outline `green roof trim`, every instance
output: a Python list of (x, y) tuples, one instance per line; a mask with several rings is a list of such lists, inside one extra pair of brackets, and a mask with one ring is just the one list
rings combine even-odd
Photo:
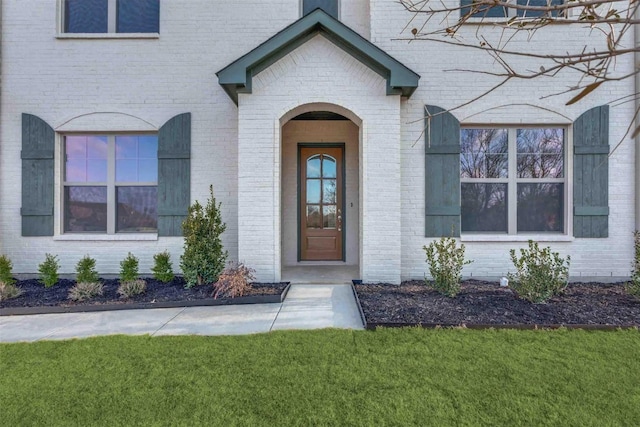
[(420, 76), (379, 48), (339, 21), (329, 15), (321, 9), (317, 9), (308, 15), (304, 16), (246, 54), (216, 73), (219, 83), (234, 102), (238, 104), (238, 93), (252, 93), (252, 77), (265, 69), (318, 34), (323, 36), (387, 80), (387, 95), (398, 95), (410, 97), (418, 86)]

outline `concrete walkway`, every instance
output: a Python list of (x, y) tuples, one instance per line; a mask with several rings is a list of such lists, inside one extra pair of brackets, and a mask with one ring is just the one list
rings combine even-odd
[(364, 329), (350, 285), (292, 285), (283, 304), (267, 304), (159, 309), (110, 311), (100, 312), (14, 316), (0, 316), (0, 342), (55, 340), (117, 334), (137, 335), (148, 334), (153, 336), (172, 335), (236, 335), (268, 332), (274, 330), (336, 328)]

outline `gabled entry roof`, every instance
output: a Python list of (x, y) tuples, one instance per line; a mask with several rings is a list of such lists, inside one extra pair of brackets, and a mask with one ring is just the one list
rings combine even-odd
[(252, 93), (252, 77), (265, 69), (318, 34), (323, 36), (387, 80), (387, 95), (400, 95), (410, 97), (417, 87), (420, 76), (342, 23), (329, 15), (321, 9), (317, 9), (287, 27), (257, 47), (216, 73), (220, 84), (235, 103), (238, 104), (238, 93)]

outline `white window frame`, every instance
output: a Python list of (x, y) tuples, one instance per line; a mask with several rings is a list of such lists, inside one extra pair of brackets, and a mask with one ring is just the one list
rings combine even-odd
[[(56, 38), (61, 39), (75, 39), (82, 38), (86, 39), (123, 38), (155, 39), (159, 38), (159, 33), (117, 33), (117, 0), (108, 0), (107, 13), (107, 33), (69, 33), (65, 32), (65, 0), (58, 0), (57, 15), (58, 13), (58, 29)], [(162, 7), (160, 7), (159, 13), (161, 13)]]
[[(117, 136), (127, 136), (134, 135), (138, 136), (151, 135), (157, 135), (157, 133), (151, 132), (124, 132), (120, 133), (108, 132), (75, 132), (61, 134), (61, 183), (60, 187), (61, 191), (60, 198), (60, 225), (61, 235), (68, 236), (83, 236), (87, 235), (96, 236), (138, 236), (143, 235), (156, 236), (152, 238), (157, 239), (157, 231), (143, 232), (116, 232), (116, 225), (117, 212), (116, 200), (116, 191), (117, 187), (135, 186), (137, 187), (141, 186), (158, 187), (158, 179), (154, 182), (116, 182), (116, 169), (115, 140)], [(107, 181), (103, 182), (82, 182), (66, 181), (66, 136), (84, 136), (86, 135), (103, 136), (107, 136)], [(82, 187), (80, 186), (91, 187), (107, 187), (107, 228), (106, 232), (73, 232), (65, 231), (65, 220), (66, 204), (65, 191), (66, 187)], [(135, 240), (141, 240), (136, 237)]]
[[(573, 195), (572, 186), (573, 166), (572, 161), (573, 151), (571, 142), (573, 138), (571, 126), (564, 124), (519, 124), (515, 125), (485, 124), (480, 125), (464, 124), (460, 129), (506, 129), (508, 134), (508, 178), (466, 178), (460, 177), (460, 183), (496, 184), (501, 183), (507, 184), (507, 232), (503, 233), (475, 231), (461, 231), (465, 240), (469, 241), (500, 240), (527, 240), (533, 237), (541, 241), (547, 240), (552, 241), (572, 240), (572, 203)], [(517, 178), (517, 129), (545, 129), (554, 128), (563, 129), (564, 133), (563, 150), (564, 155), (563, 178)], [(542, 231), (518, 233), (517, 228), (517, 183), (564, 183), (563, 200), (564, 205), (563, 214), (563, 232), (548, 232)], [(540, 237), (546, 235), (546, 239)]]

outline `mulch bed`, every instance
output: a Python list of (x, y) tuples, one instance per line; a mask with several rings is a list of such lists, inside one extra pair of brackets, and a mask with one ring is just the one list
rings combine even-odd
[(90, 311), (99, 310), (101, 306), (108, 310), (114, 308), (121, 309), (129, 307), (136, 308), (159, 307), (163, 306), (220, 305), (253, 302), (273, 302), (274, 297), (280, 297), (289, 283), (254, 283), (250, 291), (243, 297), (235, 299), (227, 298), (220, 298), (216, 300), (212, 299), (213, 286), (209, 285), (196, 286), (189, 289), (185, 289), (185, 280), (181, 277), (176, 277), (172, 282), (164, 283), (151, 278), (146, 279), (146, 291), (142, 294), (129, 299), (123, 299), (117, 292), (119, 284), (119, 279), (102, 279), (104, 294), (87, 301), (77, 302), (68, 299), (69, 290), (76, 284), (71, 280), (61, 279), (57, 284), (50, 288), (45, 288), (37, 279), (22, 280), (15, 283), (23, 292), (19, 297), (0, 302), (0, 314), (15, 314), (17, 308), (43, 308), (43, 312), (48, 308), (56, 309), (69, 308), (64, 311), (81, 311), (87, 307)]
[(565, 290), (563, 294), (552, 298), (546, 303), (534, 304), (517, 298), (512, 289), (500, 287), (498, 282), (467, 280), (461, 283), (461, 292), (454, 298), (449, 298), (425, 286), (424, 281), (407, 281), (400, 285), (376, 284), (354, 285), (368, 327), (417, 325), (430, 326), (449, 326), (539, 327), (577, 326), (586, 327), (640, 327), (640, 301), (625, 292), (623, 283), (608, 284), (600, 283), (572, 283)]

